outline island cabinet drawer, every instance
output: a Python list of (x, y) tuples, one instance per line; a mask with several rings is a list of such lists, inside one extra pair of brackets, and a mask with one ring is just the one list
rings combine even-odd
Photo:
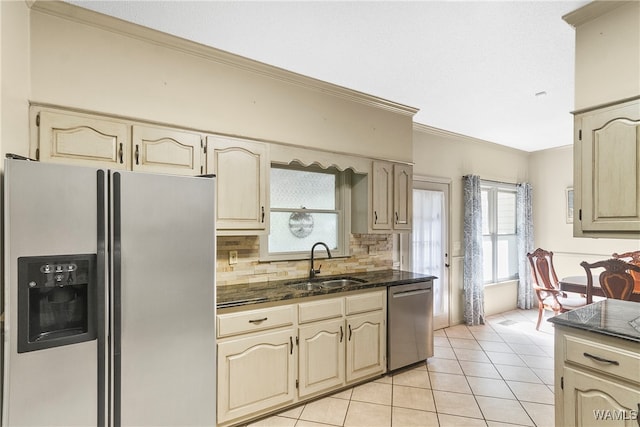
[(294, 305), (287, 305), (285, 306), (246, 311), (236, 313), (222, 314), (217, 316), (217, 337), (223, 337), (235, 335), (292, 325), (295, 318)]
[(606, 344), (589, 341), (569, 335), (565, 335), (565, 360), (586, 367), (635, 382), (640, 383), (640, 354), (627, 351), (623, 349), (612, 346)]
[(305, 303), (298, 304), (298, 318), (300, 324), (312, 322), (316, 321), (341, 317), (344, 315), (344, 298), (330, 298), (332, 299), (321, 300)]
[(346, 297), (346, 314), (348, 315), (383, 309), (386, 296), (386, 291), (377, 291)]

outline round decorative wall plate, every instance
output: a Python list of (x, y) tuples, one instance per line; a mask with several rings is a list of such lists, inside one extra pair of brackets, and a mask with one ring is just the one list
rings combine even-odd
[(289, 229), (291, 233), (295, 236), (299, 238), (303, 238), (309, 236), (313, 230), (314, 225), (314, 221), (312, 215), (308, 213), (304, 212), (295, 212), (290, 215), (289, 220)]

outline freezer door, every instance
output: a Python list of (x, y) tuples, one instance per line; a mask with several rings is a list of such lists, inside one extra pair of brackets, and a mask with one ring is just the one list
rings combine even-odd
[[(96, 312), (91, 308), (91, 319), (85, 319), (89, 305), (87, 299), (99, 294), (95, 280), (76, 276), (84, 261), (94, 260), (98, 251), (98, 211), (101, 207), (98, 173), (95, 169), (13, 160), (5, 160), (5, 237), (5, 275), (4, 279), (6, 348), (4, 354), (3, 425), (14, 426), (30, 425), (47, 426), (85, 426), (98, 424), (99, 393), (100, 384), (98, 370), (104, 359), (99, 361), (98, 341), (91, 325), (98, 321)], [(19, 267), (21, 260), (31, 269), (23, 294), (24, 304), (19, 304)], [(83, 330), (77, 335), (65, 326), (59, 326), (65, 323)], [(23, 353), (18, 347), (21, 340), (31, 346)], [(58, 280), (58, 268), (64, 272), (60, 274), (65, 280)], [(70, 266), (77, 266), (79, 270), (71, 272)], [(32, 300), (37, 296), (44, 298), (39, 301)]]
[(114, 425), (133, 426), (214, 426), (216, 421), (215, 338), (215, 270), (214, 179), (121, 172), (114, 172), (112, 176), (113, 216), (113, 337)]

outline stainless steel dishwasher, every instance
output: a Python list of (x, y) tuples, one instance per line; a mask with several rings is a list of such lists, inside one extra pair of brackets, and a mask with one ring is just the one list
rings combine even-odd
[(387, 356), (388, 370), (392, 371), (427, 359), (433, 356), (433, 279), (423, 282), (392, 286), (388, 286), (388, 317)]

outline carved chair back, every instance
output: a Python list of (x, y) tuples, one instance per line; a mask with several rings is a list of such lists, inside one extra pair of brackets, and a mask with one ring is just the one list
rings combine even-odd
[[(611, 256), (616, 259), (622, 259), (630, 263), (635, 265), (640, 266), (640, 251), (631, 251), (633, 252), (628, 252), (620, 254), (615, 253)], [(640, 273), (632, 270), (630, 273), (634, 279), (635, 283), (633, 292), (640, 293)]]
[(553, 252), (538, 248), (532, 253), (528, 253), (527, 256), (530, 264), (532, 277), (535, 284), (539, 287), (549, 289), (558, 289), (558, 280), (553, 263)]
[(599, 282), (605, 296), (609, 298), (624, 300), (629, 300), (635, 284), (634, 279), (630, 273), (635, 272), (640, 273), (640, 266), (628, 263), (620, 259), (612, 259), (601, 261), (590, 264), (585, 261), (581, 263), (587, 274), (587, 299), (591, 295), (593, 286), (593, 280), (592, 269), (603, 268), (599, 276)]

